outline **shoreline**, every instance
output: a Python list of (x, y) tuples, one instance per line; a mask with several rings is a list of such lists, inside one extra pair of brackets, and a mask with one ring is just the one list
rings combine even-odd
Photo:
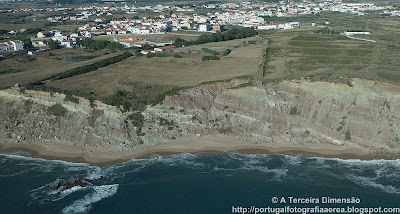
[(217, 135), (210, 135), (201, 137), (183, 137), (170, 142), (156, 145), (141, 146), (134, 150), (126, 151), (119, 151), (115, 148), (88, 147), (79, 147), (73, 146), (67, 143), (56, 143), (31, 144), (23, 143), (0, 143), (0, 154), (10, 154), (18, 151), (27, 152), (34, 158), (42, 158), (48, 160), (61, 160), (76, 163), (87, 163), (93, 166), (104, 167), (121, 164), (132, 159), (148, 159), (154, 154), (160, 155), (164, 157), (175, 154), (187, 153), (196, 154), (219, 154), (225, 152), (238, 152), (244, 154), (281, 154), (296, 155), (300, 154), (304, 157), (316, 157), (365, 160), (384, 159), (396, 159), (389, 156), (368, 154), (354, 147), (338, 146), (330, 144), (316, 144), (304, 146), (299, 146), (291, 144), (280, 144), (276, 143), (272, 144), (265, 143), (255, 144), (248, 144), (241, 142), (236, 138), (231, 136)]

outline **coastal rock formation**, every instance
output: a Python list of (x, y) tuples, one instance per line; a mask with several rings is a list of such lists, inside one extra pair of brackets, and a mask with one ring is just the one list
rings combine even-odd
[[(350, 86), (346, 84), (337, 84), (325, 82), (295, 81), (284, 81), (280, 83), (254, 87), (228, 88), (222, 91), (214, 85), (208, 85), (183, 91), (179, 95), (169, 96), (163, 101), (163, 105), (149, 108), (143, 113), (148, 119), (145, 142), (154, 142), (163, 137), (173, 138), (182, 135), (203, 135), (221, 133), (239, 136), (246, 142), (279, 144), (280, 143), (288, 143), (297, 145), (314, 144), (331, 144), (341, 146), (358, 147), (369, 152), (398, 153), (400, 147), (399, 132), (399, 112), (400, 87), (384, 83), (355, 79)], [(159, 117), (174, 123), (179, 133), (172, 134), (168, 128), (154, 130), (151, 124), (155, 122)]]
[(265, 143), (276, 145), (283, 143), (296, 145), (329, 144), (344, 147), (356, 147), (370, 153), (389, 154), (397, 154), (400, 150), (399, 128), (400, 106), (400, 87), (385, 83), (354, 79), (350, 85), (324, 82), (311, 82), (307, 80), (286, 81), (258, 86), (245, 86), (242, 81), (237, 80), (207, 84), (180, 91), (178, 95), (167, 96), (161, 105), (150, 106), (143, 112), (142, 127), (140, 131), (129, 122), (129, 116), (132, 112), (122, 113), (118, 108), (106, 105), (97, 101), (93, 103), (81, 98), (74, 101), (61, 94), (52, 94), (45, 92), (26, 91), (22, 93), (10, 90), (0, 92), (0, 137), (3, 141), (32, 143), (66, 141), (72, 142), (77, 146), (85, 144), (96, 146), (117, 145), (122, 150), (133, 149), (140, 144), (155, 144), (164, 143), (183, 136), (198, 136), (221, 133), (240, 137), (243, 142), (252, 144)]
[(119, 145), (122, 149), (133, 148), (132, 142), (138, 141), (134, 134), (131, 134), (134, 128), (125, 120), (125, 117), (118, 108), (106, 105), (97, 101), (91, 103), (87, 100), (80, 98), (69, 98), (62, 94), (36, 91), (25, 91), (22, 93), (15, 91), (10, 90), (6, 91), (0, 91), (0, 138), (6, 142), (18, 142), (31, 143), (67, 141), (77, 145), (103, 146), (112, 145)]

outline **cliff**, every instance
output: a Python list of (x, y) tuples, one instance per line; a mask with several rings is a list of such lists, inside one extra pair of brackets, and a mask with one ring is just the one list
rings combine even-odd
[(327, 144), (343, 147), (356, 147), (368, 153), (391, 154), (396, 155), (400, 150), (399, 127), (399, 112), (400, 87), (385, 83), (356, 79), (350, 85), (321, 82), (311, 82), (306, 80), (286, 81), (258, 86), (242, 87), (243, 81), (237, 80), (208, 84), (181, 91), (177, 95), (167, 96), (161, 105), (149, 106), (143, 113), (141, 134), (128, 120), (132, 112), (122, 113), (118, 108), (106, 105), (97, 101), (94, 104), (80, 97), (78, 102), (65, 97), (65, 95), (31, 91), (21, 93), (12, 90), (0, 91), (0, 138), (7, 142), (24, 142), (31, 143), (69, 141), (77, 145), (84, 144), (98, 146), (116, 145), (122, 150), (133, 149), (141, 144), (157, 144), (164, 143), (183, 136), (198, 136), (221, 133), (239, 137), (244, 143), (277, 145), (282, 144), (302, 145)]

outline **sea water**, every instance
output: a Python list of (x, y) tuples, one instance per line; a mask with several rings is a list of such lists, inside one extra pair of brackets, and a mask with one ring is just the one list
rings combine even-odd
[[(195, 155), (186, 153), (164, 157), (154, 155), (147, 159), (133, 159), (122, 164), (101, 168), (85, 164), (26, 157), (16, 154), (0, 154), (0, 213), (36, 213), (40, 214), (51, 213), (94, 213), (98, 214), (127, 213), (239, 213), (239, 208), (250, 208), (285, 207), (338, 207), (387, 208), (400, 207), (400, 160), (347, 160), (286, 155), (244, 154), (231, 152), (218, 154), (201, 154)], [(75, 187), (65, 191), (58, 197), (53, 197), (48, 185), (59, 179), (67, 179), (71, 177), (94, 179), (93, 184), (86, 187)], [(322, 199), (339, 198), (358, 199), (357, 203), (322, 203)], [(295, 203), (294, 199), (301, 200)]]

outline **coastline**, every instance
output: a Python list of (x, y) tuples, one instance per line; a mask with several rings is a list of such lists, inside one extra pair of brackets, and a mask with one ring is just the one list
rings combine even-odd
[(330, 144), (315, 144), (304, 146), (300, 146), (289, 144), (273, 143), (247, 144), (239, 141), (237, 137), (220, 135), (209, 135), (201, 137), (183, 137), (164, 144), (140, 146), (134, 150), (122, 151), (115, 147), (106, 147), (108, 148), (86, 146), (82, 147), (74, 146), (73, 143), (46, 143), (38, 144), (16, 143), (0, 143), (0, 154), (9, 154), (14, 152), (21, 151), (30, 153), (32, 157), (50, 160), (61, 160), (76, 163), (87, 163), (94, 166), (104, 167), (123, 163), (131, 159), (147, 159), (153, 154), (165, 156), (182, 153), (203, 154), (213, 154), (227, 152), (237, 152), (245, 154), (284, 154), (295, 155), (300, 154), (305, 157), (316, 157), (365, 160), (382, 159), (394, 159), (389, 156), (367, 154), (361, 150), (354, 147), (338, 146)]

